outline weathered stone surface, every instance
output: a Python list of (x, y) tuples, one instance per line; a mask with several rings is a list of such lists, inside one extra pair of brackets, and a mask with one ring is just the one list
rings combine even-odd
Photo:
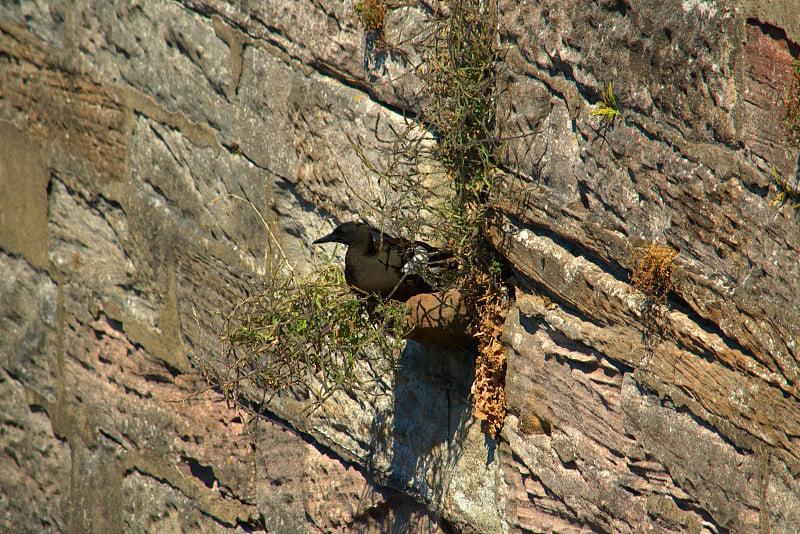
[[(759, 509), (768, 514), (769, 524), (781, 525), (781, 531), (791, 531), (797, 520), (798, 496), (784, 486), (792, 478), (785, 470), (785, 464), (770, 465), (770, 454), (765, 448), (748, 455), (688, 413), (676, 414), (674, 405), (637, 384), (632, 368), (615, 362), (593, 348), (562, 337), (576, 331), (576, 323), (556, 308), (547, 312), (541, 303), (535, 304), (527, 297), (520, 309), (540, 309), (538, 319), (520, 313), (511, 315), (505, 335), (511, 347), (507, 385), (509, 410), (515, 414), (504, 434), (510, 447), (503, 473), (517, 473), (508, 484), (543, 484), (546, 491), (529, 491), (515, 503), (522, 528), (533, 518), (544, 520), (552, 509), (563, 509), (566, 517), (558, 523), (547, 517), (553, 531), (570, 532), (569, 524), (581, 522), (580, 512), (600, 506), (591, 516), (609, 531), (634, 531), (639, 524), (657, 526), (662, 519), (675, 523), (670, 532), (700, 531), (705, 518), (691, 510), (706, 510), (720, 527), (739, 532), (759, 532)], [(518, 421), (537, 414), (537, 394), (547, 400), (547, 418), (553, 427), (549, 435), (523, 436)], [(761, 500), (780, 492), (780, 505), (767, 512)], [(677, 514), (674, 518), (663, 517), (665, 502)], [(575, 494), (591, 502), (575, 504)]]
[(0, 186), (0, 244), (5, 250), (25, 257), (31, 264), (41, 268), (46, 267), (48, 262), (47, 254), (50, 245), (47, 230), (47, 193), (48, 177), (45, 163), (27, 138), (17, 135), (8, 125), (2, 124), (0, 128), (5, 130), (0, 136), (7, 141), (2, 147), (0, 177), (25, 176), (25, 180), (4, 179)]
[[(381, 192), (380, 182), (365, 170), (350, 140), (360, 140), (369, 160), (380, 162), (380, 140), (422, 106), (418, 65), (429, 18), (448, 7), (435, 2), (389, 8), (384, 24), (384, 47), (366, 38), (351, 16), (351, 3), (337, 1), (17, 2), (0, 4), (0, 390), (0, 530), (42, 532), (174, 531), (251, 532), (795, 532), (800, 530), (800, 315), (797, 213), (775, 206), (772, 168), (787, 179), (797, 175), (798, 150), (783, 140), (781, 101), (798, 53), (800, 6), (792, 1), (571, 1), (499, 2), (509, 110), (507, 171), (514, 175), (492, 227), (492, 240), (518, 271), (517, 303), (506, 324), (508, 418), (498, 443), (482, 435), (468, 399), (474, 357), (469, 349), (436, 348), (409, 342), (397, 367), (363, 368), (376, 382), (369, 392), (338, 393), (308, 416), (309, 399), (296, 392), (271, 398), (262, 421), (253, 426), (205, 386), (198, 364), (216, 362), (224, 313), (278, 268), (312, 269), (308, 244), (337, 219), (356, 219)], [(628, 284), (633, 246), (655, 240), (678, 249), (666, 306), (652, 306)], [(587, 114), (611, 80), (622, 115), (608, 129)]]

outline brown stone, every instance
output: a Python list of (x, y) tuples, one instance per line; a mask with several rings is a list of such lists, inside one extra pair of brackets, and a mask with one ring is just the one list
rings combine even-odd
[(448, 292), (422, 294), (415, 296), (408, 300), (406, 304), (408, 311), (406, 318), (406, 326), (410, 331), (406, 338), (425, 344), (453, 346), (467, 346), (475, 342), (467, 330), (469, 319), (459, 291), (453, 290)]

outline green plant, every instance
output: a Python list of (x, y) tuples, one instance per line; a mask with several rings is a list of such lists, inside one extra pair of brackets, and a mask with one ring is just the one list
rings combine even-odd
[(291, 267), (267, 222), (253, 203), (237, 195), (224, 195), (213, 200), (211, 204), (223, 198), (232, 198), (247, 204), (256, 212), (270, 237), (270, 270), (262, 288), (252, 296), (239, 302), (225, 318), (224, 326), (219, 335), (222, 345), (221, 361), (214, 365), (200, 358), (197, 362), (210, 387), (218, 387), (231, 404), (252, 412), (246, 399), (253, 400), (260, 395), (262, 400), (285, 389), (301, 390), (312, 399), (305, 409), (309, 413), (338, 391), (370, 390), (395, 365), (403, 345), (406, 311), (400, 303), (358, 298), (347, 285), (342, 269), (325, 256), (315, 258), (315, 271), (302, 277)]
[[(485, 239), (485, 225), (495, 200), (504, 193), (497, 167), (505, 146), (499, 136), (498, 102), (501, 94), (497, 82), (500, 59), (497, 44), (497, 17), (493, 3), (481, 0), (454, 0), (448, 3), (448, 16), (433, 19), (419, 46), (423, 51), (423, 61), (416, 69), (423, 83), (419, 122), (406, 121), (405, 129), (388, 125), (391, 135), (378, 139), (380, 147), (367, 146), (362, 139), (350, 140), (365, 168), (380, 178), (381, 190), (363, 198), (361, 213), (367, 214), (394, 233), (433, 241), (460, 254), (464, 268), (471, 269), (470, 260)], [(351, 187), (351, 193), (359, 198), (363, 194), (359, 187)], [(370, 155), (377, 152), (383, 156), (377, 161)], [(376, 133), (382, 126), (376, 122)]]
[(369, 388), (371, 380), (365, 369), (391, 369), (399, 356), (402, 345), (404, 309), (398, 302), (376, 302), (368, 311), (364, 300), (355, 296), (345, 283), (342, 269), (327, 262), (306, 277), (275, 276), (267, 280), (265, 287), (256, 295), (240, 302), (226, 320), (226, 326), (221, 335), (224, 351), (224, 370), (213, 374), (211, 381), (220, 387), (228, 399), (236, 402), (249, 384), (264, 395), (289, 388), (301, 388), (308, 391), (313, 400), (308, 409), (313, 410), (335, 392)]
[(589, 111), (589, 115), (593, 117), (601, 117), (609, 126), (613, 126), (615, 120), (620, 112), (619, 108), (613, 93), (613, 82), (609, 82), (607, 86), (603, 83), (602, 95), (598, 109), (596, 109)]
[(772, 203), (781, 205), (788, 204), (793, 210), (800, 210), (800, 190), (797, 189), (799, 180), (796, 180), (795, 187), (790, 186), (787, 180), (779, 178), (774, 166), (772, 168), (773, 176), (773, 180), (779, 190), (775, 198)]
[(444, 165), (455, 184), (457, 207), (461, 214), (478, 211), (477, 217), (481, 218), (484, 204), (498, 184), (495, 178), (496, 165), (503, 151), (503, 142), (499, 139), (498, 110), (499, 90), (497, 82), (500, 59), (497, 44), (497, 16), (493, 3), (479, 0), (459, 0), (450, 2), (450, 16), (438, 25), (427, 48), (421, 73), (425, 84), (427, 98), (423, 107), (423, 117), (432, 127), (437, 137), (437, 157)]

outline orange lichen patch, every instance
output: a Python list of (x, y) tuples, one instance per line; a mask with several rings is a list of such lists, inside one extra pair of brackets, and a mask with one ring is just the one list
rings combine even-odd
[(667, 245), (652, 243), (636, 247), (632, 253), (633, 271), (631, 277), (631, 281), (634, 287), (644, 293), (652, 300), (664, 304), (668, 293), (672, 288), (671, 278), (673, 258), (678, 254), (675, 249)]
[(476, 362), (475, 377), (471, 390), (475, 417), (482, 420), (482, 431), (495, 439), (502, 429), (507, 410), (505, 392), (506, 357), (503, 345), (500, 339), (508, 306), (507, 298), (498, 284), (487, 273), (477, 272), (465, 285), (465, 291), (477, 297), (466, 299), (474, 309), (470, 315), (475, 318), (475, 337), (478, 341), (478, 356)]

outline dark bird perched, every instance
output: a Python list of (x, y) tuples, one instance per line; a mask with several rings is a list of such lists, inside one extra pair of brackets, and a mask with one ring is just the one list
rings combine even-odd
[(432, 287), (418, 272), (423, 268), (429, 268), (433, 273), (445, 263), (452, 263), (452, 255), (424, 243), (384, 236), (376, 242), (373, 229), (364, 222), (346, 222), (335, 228), (332, 233), (316, 240), (313, 244), (333, 242), (341, 243), (348, 246), (345, 258), (345, 279), (349, 285), (367, 293), (404, 302), (414, 295), (432, 292)]

